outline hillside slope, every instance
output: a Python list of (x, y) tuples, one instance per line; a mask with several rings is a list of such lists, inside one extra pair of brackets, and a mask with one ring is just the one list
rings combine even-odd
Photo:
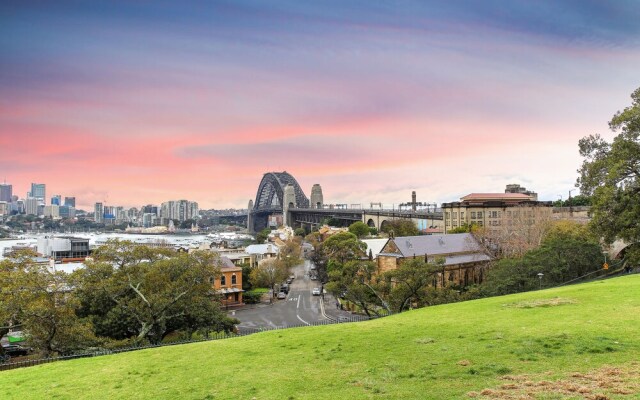
[(598, 398), (640, 398), (640, 276), (635, 275), (568, 287), (427, 308), (369, 322), (273, 331), (242, 338), (169, 347), (51, 364), (0, 373), (0, 399), (48, 398), (133, 399), (350, 399), (387, 398), (418, 399), (509, 398)]

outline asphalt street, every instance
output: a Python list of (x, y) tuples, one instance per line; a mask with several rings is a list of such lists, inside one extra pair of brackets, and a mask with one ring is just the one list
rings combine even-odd
[(249, 307), (231, 312), (230, 315), (242, 321), (238, 326), (238, 330), (249, 332), (267, 328), (271, 328), (306, 325), (322, 322), (329, 322), (338, 318), (350, 318), (350, 313), (336, 310), (336, 303), (332, 296), (325, 295), (325, 305), (334, 308), (323, 313), (321, 296), (312, 296), (312, 288), (321, 288), (321, 283), (316, 280), (311, 280), (310, 276), (312, 264), (309, 260), (305, 260), (304, 264), (294, 267), (293, 272), (295, 278), (286, 299), (273, 299), (273, 305), (260, 305), (249, 308)]

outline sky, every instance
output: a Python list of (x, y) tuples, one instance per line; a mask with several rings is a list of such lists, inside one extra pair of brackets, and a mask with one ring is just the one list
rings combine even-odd
[(576, 180), (579, 166), (578, 139), (594, 133), (613, 138), (607, 123), (616, 112), (631, 104), (630, 95), (640, 84), (640, 4), (636, 1), (456, 1), (191, 1), (56, 2), (4, 0), (0, 5), (0, 178), (12, 184), (14, 193), (24, 198), (32, 182), (47, 183), (47, 195), (76, 196), (79, 207), (90, 210), (96, 201), (128, 207), (179, 199), (197, 200), (201, 209), (244, 208), (255, 195), (264, 172), (287, 171), (293, 175), (309, 197), (313, 183), (322, 185), (325, 203), (370, 204), (407, 202), (415, 189), (418, 202), (452, 202), (471, 192), (502, 192), (508, 183), (517, 183), (539, 193), (540, 200), (566, 199)]

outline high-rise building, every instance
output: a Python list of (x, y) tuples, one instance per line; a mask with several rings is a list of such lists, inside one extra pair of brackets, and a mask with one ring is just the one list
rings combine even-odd
[(61, 218), (74, 218), (76, 213), (76, 211), (74, 207), (64, 205), (59, 207), (59, 214)]
[(28, 215), (38, 215), (38, 207), (39, 203), (38, 199), (31, 197), (32, 198), (28, 198), (24, 201), (25, 213)]
[(76, 198), (74, 197), (65, 197), (64, 204), (65, 206), (74, 207), (75, 209), (76, 205)]
[(31, 189), (30, 196), (27, 197), (32, 197), (44, 202), (46, 198), (46, 185), (44, 184), (32, 183), (31, 185)]
[(161, 204), (160, 215), (164, 220), (175, 220), (184, 221), (190, 219), (196, 219), (199, 215), (198, 203), (185, 200), (180, 200), (176, 201), (169, 201)]
[(12, 202), (12, 185), (5, 182), (5, 183), (0, 184), (0, 201), (1, 201), (8, 202), (6, 203)]
[(51, 199), (51, 205), (55, 205), (59, 206), (62, 205), (61, 200), (61, 195), (53, 195)]
[(94, 221), (97, 223), (104, 223), (104, 208), (103, 203), (99, 202), (96, 202), (94, 208)]

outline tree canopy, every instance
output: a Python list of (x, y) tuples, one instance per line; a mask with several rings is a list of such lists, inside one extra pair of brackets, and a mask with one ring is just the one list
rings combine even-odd
[[(609, 244), (620, 238), (630, 243), (640, 242), (640, 161), (640, 87), (631, 94), (632, 104), (622, 111), (617, 112), (609, 123), (611, 130), (618, 133), (610, 143), (597, 134), (582, 138), (579, 142), (580, 155), (584, 158), (577, 183), (582, 193), (592, 197), (592, 227)], [(640, 251), (637, 247), (628, 253), (629, 258), (636, 261), (640, 260)]]
[(212, 287), (213, 280), (220, 274), (218, 254), (205, 251), (190, 253), (179, 253), (166, 249), (141, 246), (125, 241), (112, 241), (94, 252), (91, 259), (87, 260), (85, 269), (77, 270), (74, 277), (77, 295), (81, 302), (80, 314), (92, 320), (99, 335), (119, 339), (133, 336), (138, 341), (147, 340), (156, 344), (169, 334), (178, 330), (192, 331), (196, 328), (214, 330), (222, 324), (227, 330), (232, 324), (220, 310), (216, 295)]
[(390, 220), (386, 221), (381, 228), (382, 231), (389, 234), (392, 232), (396, 237), (407, 236), (416, 236), (420, 234), (420, 232), (415, 224), (411, 220), (407, 219), (398, 219), (396, 220)]
[(358, 237), (359, 238), (361, 238), (369, 235), (370, 234), (370, 230), (368, 225), (360, 221), (358, 221), (351, 224), (348, 228), (350, 233), (352, 233)]

